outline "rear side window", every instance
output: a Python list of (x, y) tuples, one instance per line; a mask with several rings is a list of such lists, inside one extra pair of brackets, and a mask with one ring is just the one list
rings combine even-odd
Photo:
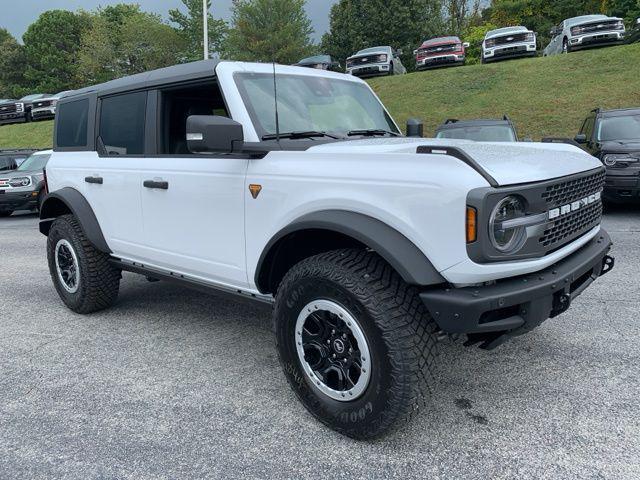
[(56, 142), (58, 147), (66, 148), (81, 147), (87, 146), (87, 126), (89, 106), (89, 99), (82, 99), (80, 100), (62, 103), (57, 107), (56, 118), (57, 137)]
[(146, 104), (147, 92), (137, 92), (111, 97), (103, 98), (101, 102), (99, 135), (108, 155), (140, 155), (144, 153), (144, 137)]

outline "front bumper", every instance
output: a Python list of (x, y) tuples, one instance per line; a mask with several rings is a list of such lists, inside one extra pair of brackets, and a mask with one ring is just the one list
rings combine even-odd
[(27, 121), (25, 113), (20, 112), (22, 113), (0, 114), (0, 125), (2, 124), (19, 123), (23, 123)]
[(640, 177), (637, 170), (633, 170), (630, 175), (612, 175), (608, 172), (605, 181), (605, 186), (603, 194), (603, 197), (606, 202), (615, 203), (640, 202)]
[(449, 54), (445, 55), (442, 55), (427, 57), (416, 62), (416, 68), (419, 70), (439, 67), (442, 66), (456, 65), (460, 65), (464, 64), (465, 60), (465, 55), (461, 54)]
[(482, 54), (485, 62), (495, 60), (531, 56), (535, 56), (537, 52), (537, 47), (535, 42), (529, 43), (508, 44), (501, 46), (489, 48), (484, 48)]
[(555, 317), (568, 309), (572, 301), (579, 295), (596, 279), (610, 270), (614, 264), (614, 258), (607, 256), (612, 244), (609, 236), (604, 230), (600, 230), (599, 234), (579, 250), (551, 267), (529, 275), (500, 280), (491, 285), (472, 287), (435, 289), (422, 292), (420, 296), (432, 316), (443, 331), (452, 334), (468, 333), (470, 341), (484, 341), (483, 348), (493, 348), (511, 337), (526, 333), (539, 325), (547, 319)]
[(8, 211), (23, 210), (32, 210), (38, 207), (38, 191), (9, 192), (5, 190), (0, 190), (0, 211), (4, 212)]
[(47, 119), (54, 118), (55, 116), (56, 109), (55, 105), (50, 107), (45, 107), (31, 110), (31, 115), (34, 120)]
[(362, 66), (355, 67), (351, 67), (347, 68), (346, 73), (355, 76), (363, 78), (368, 77), (382, 75), (387, 75), (391, 73), (390, 63), (384, 64), (369, 64)]
[(600, 33), (583, 35), (569, 38), (569, 45), (572, 50), (577, 50), (581, 48), (586, 48), (594, 46), (614, 44), (622, 44), (624, 41), (625, 32), (619, 31), (613, 32), (604, 32)]

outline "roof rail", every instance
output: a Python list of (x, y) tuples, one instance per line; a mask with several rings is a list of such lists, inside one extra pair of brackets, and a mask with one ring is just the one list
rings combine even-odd
[(593, 113), (597, 113), (596, 114), (600, 113), (601, 109), (602, 108), (598, 107), (590, 111)]
[(446, 124), (450, 124), (459, 122), (459, 120), (457, 119), (446, 119), (444, 123), (446, 126)]
[(506, 114), (503, 115), (503, 120), (506, 121), (511, 122), (511, 121), (510, 117)]

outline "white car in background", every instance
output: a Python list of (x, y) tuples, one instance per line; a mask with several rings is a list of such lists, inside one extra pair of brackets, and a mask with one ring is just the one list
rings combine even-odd
[(588, 15), (576, 17), (565, 20), (550, 31), (552, 39), (544, 51), (544, 56), (559, 54), (590, 47), (609, 45), (618, 45), (624, 43), (625, 33), (625, 27), (622, 18), (600, 15)]
[(38, 120), (51, 119), (55, 117), (57, 102), (66, 94), (70, 93), (72, 90), (64, 91), (51, 96), (44, 97), (33, 102), (31, 113), (31, 119), (35, 121)]
[(389, 46), (379, 46), (360, 50), (346, 60), (346, 73), (359, 77), (368, 77), (399, 74), (405, 74), (406, 70), (399, 57), (403, 53)]
[(486, 34), (482, 44), (482, 63), (512, 58), (532, 56), (536, 56), (537, 50), (536, 33), (523, 26), (514, 26), (489, 31)]

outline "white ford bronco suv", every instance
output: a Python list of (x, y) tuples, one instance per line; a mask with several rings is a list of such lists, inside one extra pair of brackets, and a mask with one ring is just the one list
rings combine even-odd
[(297, 67), (214, 61), (210, 59), (128, 77), (73, 92), (58, 102), (52, 155), (45, 172), (48, 191), (41, 210), (40, 231), (47, 236), (48, 262), (53, 282), (63, 302), (76, 313), (90, 313), (115, 304), (122, 270), (274, 304), (274, 324), (280, 361), (289, 383), (305, 407), (320, 421), (353, 438), (373, 438), (388, 431), (428, 399), (438, 339), (465, 334), (469, 343), (491, 348), (564, 312), (575, 297), (612, 266), (610, 236), (600, 227), (604, 168), (598, 160), (570, 144), (494, 143), (405, 137), (367, 83), (352, 76)]

